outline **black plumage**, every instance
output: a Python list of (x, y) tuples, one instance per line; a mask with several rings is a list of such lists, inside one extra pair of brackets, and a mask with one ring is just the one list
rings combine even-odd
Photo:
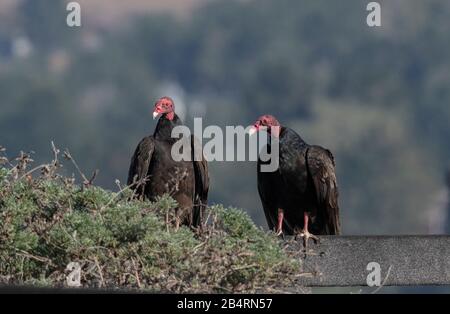
[(335, 172), (335, 164), (332, 152), (322, 147), (308, 144), (292, 129), (281, 126), (273, 116), (267, 115), (260, 118), (253, 127), (254, 132), (268, 126), (269, 137), (267, 150), (271, 152), (275, 140), (279, 142), (279, 168), (273, 172), (264, 172), (260, 170), (263, 163), (270, 163), (258, 160), (257, 173), (258, 189), (267, 221), (270, 229), (274, 229), (279, 234), (296, 234), (317, 239), (314, 235), (339, 235), (341, 230), (340, 224), (338, 200), (338, 190)]
[[(173, 101), (167, 97), (163, 97), (156, 103), (154, 116), (161, 115), (153, 135), (145, 137), (138, 145), (132, 157), (128, 175), (128, 183), (138, 196), (145, 197), (151, 200), (168, 193), (177, 201), (178, 205), (176, 209), (177, 225), (182, 224), (196, 227), (200, 226), (207, 202), (209, 183), (208, 166), (201, 151), (201, 147), (197, 146), (200, 151), (194, 151), (194, 145), (198, 145), (193, 135), (190, 139), (191, 161), (177, 161), (173, 159), (171, 153), (172, 147), (178, 139), (171, 138), (172, 128), (183, 125), (181, 119), (175, 114)], [(200, 152), (200, 160), (194, 160), (194, 152)]]

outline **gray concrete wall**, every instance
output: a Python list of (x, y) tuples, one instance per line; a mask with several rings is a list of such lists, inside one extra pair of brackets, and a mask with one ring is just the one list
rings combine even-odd
[(321, 236), (319, 245), (310, 240), (308, 254), (300, 253), (303, 249), (302, 240), (287, 239), (286, 244), (288, 249), (298, 253), (303, 261), (303, 272), (299, 276), (299, 284), (310, 286), (367, 286), (367, 277), (371, 271), (367, 270), (367, 266), (371, 261), (380, 264), (380, 278), (384, 286), (427, 285), (450, 285), (450, 236)]

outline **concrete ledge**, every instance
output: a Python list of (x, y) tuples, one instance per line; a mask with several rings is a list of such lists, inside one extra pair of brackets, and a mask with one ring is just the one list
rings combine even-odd
[[(386, 286), (431, 285), (450, 285), (450, 236), (442, 236), (320, 236), (320, 244), (315, 244), (310, 240), (307, 254), (301, 254), (303, 262), (303, 274), (298, 278), (299, 284), (307, 286), (367, 286), (367, 277), (374, 269), (367, 270), (367, 265), (371, 262), (377, 262), (380, 266), (381, 281)], [(289, 250), (299, 251), (303, 249), (302, 240), (295, 241), (291, 238), (285, 242)]]

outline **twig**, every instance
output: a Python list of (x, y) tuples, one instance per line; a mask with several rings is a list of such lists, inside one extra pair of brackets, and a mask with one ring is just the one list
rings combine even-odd
[[(42, 170), (47, 169), (51, 174), (51, 169), (55, 170), (54, 169), (58, 167), (59, 163), (58, 156), (60, 152), (56, 147), (53, 141), (51, 141), (51, 146), (53, 154), (53, 159), (51, 163), (43, 164), (40, 165), (34, 168), (22, 175), (19, 179), (20, 180), (21, 180), (26, 177), (27, 177), (33, 173), (38, 170)], [(27, 159), (27, 155), (23, 154), (23, 152), (22, 152), (20, 157), (19, 158), (21, 163), (27, 163), (31, 161)], [(14, 167), (18, 169), (20, 165), (19, 163), (18, 165)]]
[(138, 287), (141, 288), (141, 284), (138, 272), (135, 261), (131, 256), (131, 258), (135, 272), (135, 276), (137, 283)]
[(41, 169), (49, 165), (50, 164), (43, 164), (41, 165), (36, 167), (32, 169), (23, 175), (19, 178), (19, 181), (35, 172), (36, 171)]
[[(64, 152), (64, 157), (68, 160), (70, 160), (82, 178), (84, 182), (83, 184), (86, 186), (89, 186), (91, 181), (87, 179), (87, 178), (81, 170), (76, 162), (70, 153), (70, 152), (66, 147), (66, 149)], [(95, 178), (94, 176), (93, 178)]]
[(252, 264), (250, 265), (245, 265), (237, 267), (232, 267), (231, 269), (234, 271), (246, 269), (251, 268), (255, 268), (259, 266), (258, 264)]
[(94, 256), (94, 260), (101, 280), (100, 285), (100, 289), (103, 285), (104, 287), (104, 280), (101, 267), (100, 266), (98, 260), (96, 256)]
[(40, 262), (42, 262), (52, 265), (50, 266), (55, 266), (52, 261), (51, 259), (39, 256), (33, 255), (27, 252), (22, 250), (17, 249), (15, 250), (19, 252), (20, 253), (16, 253), (20, 256), (23, 256), (27, 258), (30, 258), (36, 260)]
[(198, 249), (199, 249), (207, 243), (205, 242), (201, 242), (201, 243), (193, 248), (191, 255), (195, 255), (197, 253)]
[(53, 160), (53, 164), (56, 166), (57, 165), (59, 161), (58, 160), (58, 156), (60, 152), (60, 150), (56, 148), (56, 147), (53, 141), (51, 141), (52, 151), (54, 156)]
[(120, 190), (111, 198), (110, 199), (105, 205), (100, 208), (100, 211), (104, 210), (107, 207), (120, 195), (131, 187), (134, 183), (127, 186), (126, 186)]
[(88, 184), (88, 185), (92, 185), (97, 176), (99, 172), (99, 171), (97, 168), (93, 173), (91, 177), (91, 179), (89, 179)]

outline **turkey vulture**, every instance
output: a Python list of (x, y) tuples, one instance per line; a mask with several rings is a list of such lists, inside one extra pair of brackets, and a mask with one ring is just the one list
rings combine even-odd
[(267, 152), (271, 152), (275, 140), (279, 142), (279, 160), (278, 169), (273, 172), (261, 172), (261, 166), (271, 161), (264, 162), (258, 157), (257, 173), (258, 189), (267, 221), (270, 229), (274, 229), (278, 235), (288, 234), (302, 236), (306, 247), (308, 238), (319, 240), (315, 235), (335, 235), (340, 234), (340, 228), (337, 185), (335, 171), (335, 163), (332, 153), (328, 150), (319, 146), (309, 145), (292, 129), (280, 125), (278, 121), (272, 115), (264, 115), (258, 119), (248, 132), (252, 134), (264, 129), (272, 136), (268, 136)]
[[(179, 140), (171, 137), (173, 127), (184, 125), (176, 114), (173, 99), (164, 96), (155, 103), (153, 118), (160, 117), (153, 135), (145, 137), (138, 145), (132, 157), (129, 169), (127, 184), (132, 188), (139, 197), (145, 197), (153, 201), (158, 196), (165, 194), (171, 195), (178, 203), (176, 210), (176, 227), (182, 224), (194, 227), (201, 226), (202, 217), (207, 203), (209, 184), (208, 166), (197, 140), (191, 135), (190, 141), (191, 155), (191, 161), (175, 161), (171, 154), (172, 146)], [(194, 154), (199, 154), (200, 158), (194, 158)]]

